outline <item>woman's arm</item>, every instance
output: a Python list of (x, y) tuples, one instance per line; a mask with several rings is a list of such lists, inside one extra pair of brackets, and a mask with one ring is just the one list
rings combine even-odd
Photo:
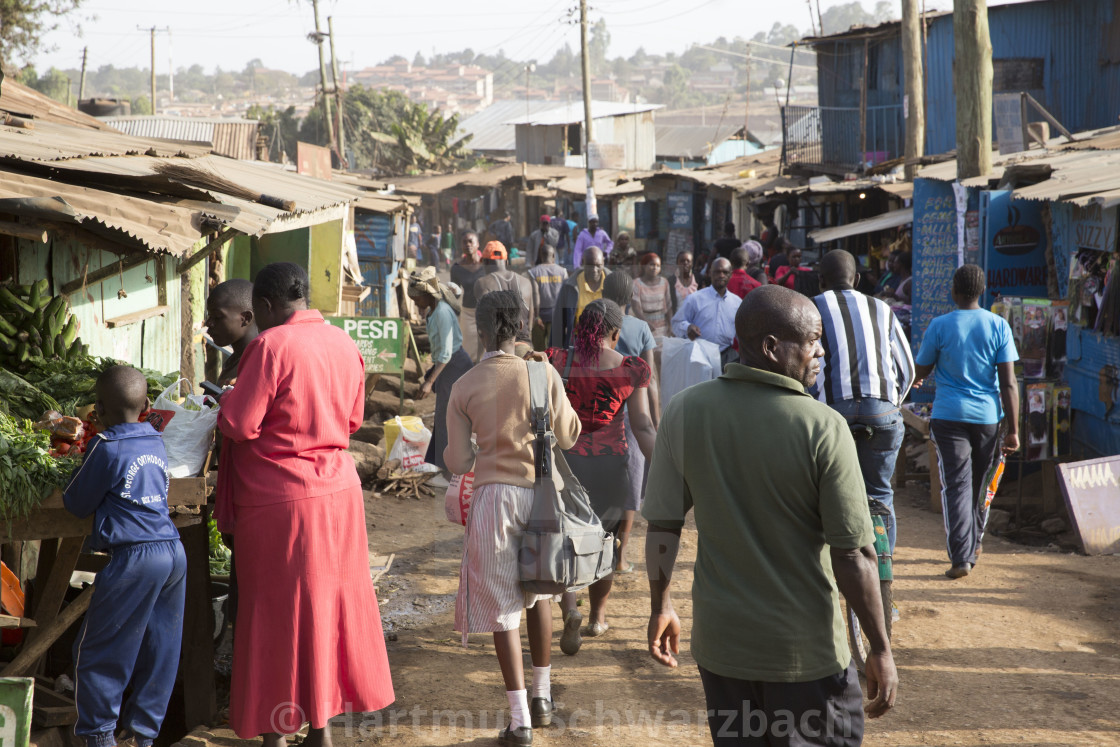
[(643, 321), (647, 321), (641, 303), (641, 296), (639, 291), (638, 284), (641, 280), (635, 278), (632, 294), (631, 306), (630, 311), (633, 316)]
[(551, 417), (553, 432), (556, 438), (556, 442), (561, 450), (571, 449), (575, 444), (582, 430), (578, 415), (571, 403), (565, 390), (561, 375), (551, 364), (548, 376)]
[(475, 463), (476, 453), (471, 441), (472, 427), (471, 421), (462, 408), (459, 387), (454, 387), (448, 406), (446, 421), (448, 442), (443, 454), (445, 466), (452, 474), (466, 474), (472, 471)]
[(648, 397), (649, 411), (653, 427), (656, 429), (659, 425), (661, 408), (658, 376), (654, 358), (654, 348), (642, 352), (640, 357), (646, 362), (649, 367), (651, 372), (650, 379), (648, 386)]
[(1007, 425), (1007, 432), (1004, 438), (1003, 451), (1007, 453), (1016, 451), (1021, 447), (1018, 433), (1019, 425), (1019, 397), (1017, 380), (1014, 371), (1014, 362), (997, 363), (1001, 402), (1005, 411), (1005, 421)]
[(421, 387), (418, 399), (423, 399), (431, 393), (435, 382), (446, 366), (446, 362), (434, 364), (426, 376), (424, 382)]
[(641, 387), (635, 389), (627, 399), (626, 404), (629, 415), (631, 428), (639, 445), (641, 451), (647, 462), (651, 461), (656, 440), (656, 430), (650, 415), (648, 396), (645, 391), (646, 387)]
[(272, 351), (267, 348), (263, 339), (258, 338), (246, 348), (238, 368), (238, 383), (222, 395), (219, 413), (218, 426), (223, 435), (237, 442), (248, 441), (259, 437), (262, 431), (264, 419), (272, 406), (277, 394), (278, 366)]

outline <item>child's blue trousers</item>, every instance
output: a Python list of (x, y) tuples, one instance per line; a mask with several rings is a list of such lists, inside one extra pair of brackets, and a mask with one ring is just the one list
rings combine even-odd
[[(97, 576), (91, 602), (75, 644), (75, 697), (78, 714), (75, 733), (86, 738), (87, 747), (109, 747), (116, 744), (114, 734), (118, 727), (130, 730), (144, 743), (158, 736), (174, 685), (180, 655), (185, 601), (186, 556), (180, 540), (137, 543), (113, 548), (110, 562)], [(122, 712), (123, 694), (131, 680), (133, 694)]]

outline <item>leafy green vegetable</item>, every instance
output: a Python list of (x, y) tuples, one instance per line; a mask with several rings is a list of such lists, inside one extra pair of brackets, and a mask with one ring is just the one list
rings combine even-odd
[(0, 402), (4, 403), (4, 413), (15, 417), (36, 420), (44, 413), (51, 409), (58, 410), (60, 405), (56, 400), (23, 378), (8, 370), (0, 368)]
[(230, 562), (232, 553), (224, 543), (218, 530), (214, 519), (210, 518), (208, 522), (209, 552), (209, 563), (211, 575), (230, 575)]
[(30, 420), (12, 418), (0, 412), (0, 520), (8, 521), (25, 516), (55, 490), (65, 485), (73, 468), (77, 465), (79, 459), (72, 457), (54, 457), (49, 454), (50, 438), (47, 432), (34, 429)]

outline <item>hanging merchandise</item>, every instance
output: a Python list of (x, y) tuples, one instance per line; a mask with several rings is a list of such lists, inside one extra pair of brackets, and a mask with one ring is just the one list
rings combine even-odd
[(1053, 402), (1052, 417), (1053, 427), (1052, 456), (1057, 457), (1068, 456), (1071, 452), (1071, 399), (1072, 393), (1069, 385), (1058, 385), (1053, 388)]
[(1068, 301), (1053, 301), (1051, 307), (1050, 314), (1048, 348), (1048, 359), (1047, 368), (1050, 376), (1059, 378), (1063, 376), (1067, 359), (1068, 305)]
[(1048, 355), (1048, 346), (1047, 337), (1050, 305), (1050, 301), (1045, 299), (1022, 299), (1022, 314), (1021, 332), (1019, 346), (1019, 353), (1025, 379), (1040, 379), (1046, 377), (1046, 363)]
[(1029, 384), (1027, 390), (1026, 441), (1025, 454), (1028, 461), (1047, 459), (1050, 455), (1050, 403), (1052, 385), (1045, 383)]

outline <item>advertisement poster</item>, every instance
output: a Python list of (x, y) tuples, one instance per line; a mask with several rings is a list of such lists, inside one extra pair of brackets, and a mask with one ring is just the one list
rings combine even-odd
[(347, 317), (329, 317), (325, 320), (332, 325), (343, 329), (355, 342), (364, 361), (366, 373), (399, 373), (403, 370), (408, 332), (404, 320), (396, 318)]
[(1048, 297), (1046, 250), (1046, 235), (1042, 220), (1042, 202), (1013, 200), (1008, 190), (993, 190), (981, 193), (981, 225), (983, 229), (983, 249), (987, 279), (987, 290), (982, 306), (990, 306), (995, 295), (1044, 298)]

